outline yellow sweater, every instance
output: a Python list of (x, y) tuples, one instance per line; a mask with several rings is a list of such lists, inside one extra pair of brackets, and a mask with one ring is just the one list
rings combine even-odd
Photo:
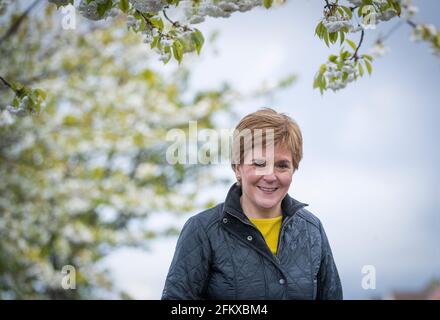
[(257, 228), (262, 234), (268, 246), (274, 255), (276, 255), (278, 243), (278, 238), (280, 230), (282, 219), (282, 215), (274, 218), (262, 218), (264, 219), (248, 218)]

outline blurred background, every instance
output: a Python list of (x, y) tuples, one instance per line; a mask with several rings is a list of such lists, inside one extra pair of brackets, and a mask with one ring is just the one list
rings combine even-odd
[[(200, 56), (186, 56), (181, 66), (173, 62), (163, 65), (138, 36), (127, 30), (125, 19), (115, 18), (93, 23), (76, 14), (76, 29), (61, 29), (62, 13), (44, 0), (39, 3), (11, 36), (0, 42), (1, 61), (0, 77), (46, 90), (48, 103), (39, 115), (11, 118), (2, 111), (0, 119), (0, 299), (86, 299), (91, 298), (130, 299), (159, 299), (180, 229), (190, 216), (224, 199), (235, 178), (229, 164), (193, 165), (169, 165), (164, 154), (171, 143), (165, 139), (168, 131), (177, 128), (188, 131), (188, 121), (197, 121), (198, 128), (233, 129), (241, 117), (262, 107), (271, 107), (294, 118), (302, 128), (305, 154), (288, 193), (296, 199), (309, 204), (309, 210), (321, 219), (326, 230), (340, 275), (346, 299), (428, 299), (438, 295), (440, 275), (440, 186), (439, 107), (440, 60), (426, 44), (410, 41), (411, 27), (404, 24), (395, 30), (396, 21), (381, 23), (376, 30), (367, 30), (361, 51), (367, 53), (379, 36), (394, 30), (385, 43), (388, 53), (373, 62), (373, 72), (336, 93), (329, 91), (322, 95), (312, 88), (314, 73), (339, 46), (328, 47), (313, 34), (322, 14), (323, 4), (319, 1), (292, 0), (281, 6), (235, 14), (229, 19), (209, 18), (197, 27), (205, 34), (206, 42)], [(434, 0), (412, 1), (420, 10), (413, 20), (440, 26), (440, 3)], [(17, 0), (0, 18), (1, 36), (30, 2)], [(76, 271), (76, 290), (65, 290), (60, 285), (63, 278), (62, 267), (73, 265)], [(374, 266), (376, 278), (375, 289), (363, 289), (363, 266)], [(3, 111), (14, 96), (3, 84), (0, 88), (0, 105)]]

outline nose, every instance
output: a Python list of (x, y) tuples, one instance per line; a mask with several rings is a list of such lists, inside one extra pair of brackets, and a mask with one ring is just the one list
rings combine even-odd
[(275, 174), (273, 170), (270, 174), (267, 174), (263, 176), (263, 180), (268, 183), (271, 183), (276, 181), (276, 179), (277, 179)]

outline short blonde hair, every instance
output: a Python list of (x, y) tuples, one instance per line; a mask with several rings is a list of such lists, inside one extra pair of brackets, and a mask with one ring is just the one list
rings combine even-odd
[[(247, 130), (251, 132), (254, 138), (256, 130), (263, 130), (262, 142), (264, 146), (266, 139), (265, 131), (266, 133), (268, 128), (273, 130), (273, 135), (274, 145), (280, 145), (285, 147), (291, 151), (294, 170), (297, 170), (303, 155), (302, 146), (302, 135), (299, 127), (295, 121), (284, 113), (279, 113), (270, 108), (264, 108), (249, 114), (240, 120), (234, 131), (232, 147), (233, 145), (232, 158), (232, 168), (235, 169), (236, 165), (244, 163), (245, 148), (243, 139), (240, 133)], [(252, 139), (252, 148), (254, 148), (255, 139)]]

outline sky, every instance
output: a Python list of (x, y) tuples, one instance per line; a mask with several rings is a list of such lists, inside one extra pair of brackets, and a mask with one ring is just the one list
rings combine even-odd
[[(322, 14), (322, 2), (308, 0), (290, 0), (284, 6), (270, 10), (256, 9), (246, 13), (237, 13), (228, 19), (209, 19), (198, 27), (205, 35), (215, 30), (219, 31), (218, 40), (213, 44), (205, 44), (201, 56), (191, 60), (193, 89), (217, 88), (226, 81), (242, 93), (250, 92), (264, 82), (273, 82), (293, 72), (299, 77), (293, 86), (279, 92), (271, 98), (260, 98), (238, 103), (233, 108), (241, 117), (262, 107), (271, 107), (290, 116), (297, 121), (302, 130), (304, 142), (304, 156), (298, 171), (294, 175), (289, 194), (298, 200), (309, 204), (308, 209), (322, 221), (330, 242), (341, 279), (346, 299), (366, 299), (388, 296), (393, 290), (421, 290), (432, 278), (440, 279), (440, 147), (437, 141), (440, 133), (437, 123), (440, 119), (440, 58), (433, 55), (427, 44), (411, 42), (409, 25), (402, 25), (385, 41), (391, 52), (373, 62), (373, 72), (336, 93), (329, 91), (322, 96), (312, 86), (314, 74), (329, 55), (338, 51), (340, 46), (328, 47), (312, 34)], [(173, 254), (177, 238), (153, 240), (149, 252), (132, 249), (121, 249), (109, 256), (105, 262), (112, 272), (117, 286), (139, 299), (159, 299)], [(434, 14), (440, 12), (440, 2), (433, 0), (413, 1), (420, 9), (414, 21), (431, 23), (440, 29), (440, 18)], [(154, 229), (170, 223), (180, 226), (194, 213), (179, 217), (163, 214), (151, 218), (147, 224)], [(381, 33), (386, 34), (397, 22), (392, 21), (381, 24), (377, 30), (367, 30), (362, 50), (366, 52)], [(376, 289), (362, 289), (363, 266), (373, 265), (376, 271)], [(204, 191), (203, 195), (215, 197), (219, 202), (223, 201), (229, 186)], [(227, 165), (217, 165), (214, 172), (233, 181), (234, 175)], [(221, 128), (234, 128), (239, 119), (234, 123), (220, 123)], [(357, 42), (358, 35), (350, 37)]]

